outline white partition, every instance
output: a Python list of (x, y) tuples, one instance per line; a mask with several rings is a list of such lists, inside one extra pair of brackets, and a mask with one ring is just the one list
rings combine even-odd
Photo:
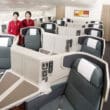
[(77, 33), (79, 30), (81, 35), (82, 34), (84, 33), (84, 28), (80, 27), (75, 26), (77, 27), (73, 26), (75, 27), (65, 27), (59, 26), (58, 29), (58, 34), (61, 35), (68, 35), (68, 37), (74, 36), (78, 36)]
[(40, 61), (40, 59), (45, 58), (46, 55), (42, 54), (39, 52), (33, 51), (33, 50), (18, 46), (13, 46), (11, 50), (11, 67), (13, 71), (14, 69), (14, 72), (18, 73), (22, 76), (28, 77), (26, 78), (34, 82), (37, 82), (39, 79), (40, 78), (36, 75), (39, 73), (37, 73), (39, 70), (40, 69), (38, 65), (39, 65)]
[(76, 34), (77, 28), (68, 27), (64, 27), (60, 26), (58, 28), (58, 34), (61, 35), (68, 35), (71, 36), (69, 35), (76, 36)]
[[(67, 79), (69, 72), (70, 69), (63, 67), (62, 60), (62, 59), (65, 54), (54, 55), (52, 56), (47, 55), (43, 55), (40, 53), (36, 53), (38, 52), (32, 53), (34, 52), (30, 51), (30, 54), (29, 51), (21, 51), (24, 49), (19, 49), (15, 47), (15, 48), (12, 49), (12, 53), (11, 57), (12, 61), (12, 70), (17, 73), (23, 77), (24, 77), (30, 81), (37, 84), (43, 81), (44, 81), (48, 82), (47, 81), (52, 85), (57, 82), (55, 81), (58, 80), (59, 82), (60, 78), (62, 81), (63, 77), (65, 79)], [(45, 76), (42, 75), (45, 74)], [(29, 53), (28, 55), (27, 52)]]
[[(41, 47), (45, 50), (47, 50), (51, 52), (49, 53), (54, 53), (58, 54), (68, 52), (74, 51), (78, 51), (79, 50), (78, 37), (79, 36), (66, 35), (62, 34), (64, 35), (56, 34), (44, 33), (43, 38), (43, 47)], [(68, 42), (70, 39), (71, 45), (70, 47), (66, 47), (68, 46)]]

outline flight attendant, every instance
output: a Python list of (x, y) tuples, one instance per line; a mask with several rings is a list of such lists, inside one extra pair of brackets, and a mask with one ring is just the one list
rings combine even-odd
[(19, 36), (20, 34), (21, 22), (18, 20), (19, 14), (18, 12), (14, 12), (13, 15), (13, 20), (9, 22), (8, 29), (8, 34), (12, 34), (16, 36)]
[(25, 18), (22, 22), (22, 27), (34, 26), (35, 24), (34, 25), (34, 20), (31, 19), (32, 13), (30, 11), (26, 11), (25, 16)]

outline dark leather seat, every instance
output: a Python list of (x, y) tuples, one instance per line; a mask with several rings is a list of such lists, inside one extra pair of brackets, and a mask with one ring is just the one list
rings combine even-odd
[(41, 30), (40, 28), (32, 27), (26, 27), (28, 28), (23, 28), (21, 32), (22, 32), (22, 36), (24, 37), (24, 42), (23, 46), (27, 48), (32, 49), (38, 51), (39, 51), (39, 50), (41, 47), (41, 41), (42, 37)]
[(102, 39), (103, 35), (103, 30), (94, 28), (87, 28), (84, 30), (84, 34), (89, 35), (96, 37), (101, 37)]
[(58, 24), (60, 26), (66, 26), (66, 22), (62, 20), (55, 20), (54, 23)]
[(100, 24), (104, 24), (100, 21), (92, 21), (89, 23), (93, 23), (96, 24), (94, 23)]
[[(103, 73), (101, 68), (97, 65), (91, 62), (84, 58), (77, 58), (73, 64), (72, 63), (70, 74), (68, 80), (66, 84), (62, 84), (52, 87), (52, 91), (53, 90), (50, 94), (41, 96), (30, 101), (25, 103), (26, 107), (26, 110), (58, 110), (58, 108), (63, 108), (60, 110), (99, 110), (100, 106), (102, 93), (103, 83)], [(84, 69), (85, 68), (87, 69)]]
[(55, 35), (57, 28), (56, 24), (52, 23), (43, 23), (42, 25), (41, 23), (41, 27), (46, 31), (44, 32), (54, 33)]
[[(11, 47), (13, 43), (13, 37), (12, 36), (2, 35), (4, 36), (0, 35), (0, 42), (1, 40), (0, 45), (0, 73), (6, 72), (4, 71), (11, 68)], [(2, 43), (2, 44), (1, 45), (1, 43)]]
[(103, 29), (103, 25), (101, 24), (88, 24), (88, 27), (92, 28)]
[(81, 51), (86, 52), (90, 54), (94, 55), (98, 57), (102, 57), (103, 53), (104, 45), (103, 41), (93, 38), (86, 38), (83, 43), (81, 49)]

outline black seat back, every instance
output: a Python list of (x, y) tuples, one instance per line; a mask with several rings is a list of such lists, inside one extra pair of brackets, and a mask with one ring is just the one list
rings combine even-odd
[(42, 38), (41, 29), (39, 28), (32, 27), (28, 28), (24, 28), (22, 32), (23, 32), (24, 36), (24, 47), (38, 51), (39, 51), (39, 50), (42, 46), (41, 42)]
[(103, 30), (98, 29), (94, 28), (87, 28), (84, 30), (84, 34), (91, 35), (95, 37), (103, 37)]
[(90, 21), (90, 23), (93, 23), (96, 24), (94, 23), (98, 24), (102, 24), (102, 22), (100, 21)]
[(55, 33), (56, 33), (56, 28), (57, 30), (56, 24), (52, 23), (44, 23), (42, 25), (41, 23), (41, 27), (46, 31), (44, 32)]
[[(0, 46), (0, 70), (3, 69), (1, 70), (6, 69), (12, 68), (11, 67), (11, 45), (12, 47), (14, 37), (12, 36), (3, 35), (3, 37), (1, 34), (0, 39), (1, 43), (5, 42), (4, 43), (4, 44), (7, 43), (5, 46), (1, 45)], [(3, 41), (1, 40), (6, 39)]]
[(88, 24), (88, 27), (93, 28), (103, 29), (103, 25), (101, 24)]
[(74, 63), (72, 66), (72, 67), (68, 81), (67, 86), (65, 92), (65, 94), (67, 98), (72, 105), (75, 110), (99, 110), (99, 108), (101, 100), (102, 93), (103, 81), (103, 73), (100, 67), (95, 64), (94, 64), (83, 58), (78, 58)]
[(102, 57), (103, 55), (104, 43), (100, 40), (93, 38), (86, 38), (83, 43), (81, 49), (81, 51), (89, 53), (98, 57)]
[(60, 26), (65, 26), (66, 24), (66, 22), (62, 20), (55, 20), (54, 23), (58, 24)]

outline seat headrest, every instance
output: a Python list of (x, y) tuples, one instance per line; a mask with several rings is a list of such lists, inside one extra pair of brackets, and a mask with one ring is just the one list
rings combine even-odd
[(57, 20), (57, 24), (61, 26), (64, 26), (65, 25), (65, 21), (61, 20)]
[(54, 30), (55, 32), (56, 28), (56, 24), (52, 23), (45, 23), (41, 24), (41, 26), (44, 30), (48, 32), (52, 32), (52, 34)]
[(91, 30), (90, 34), (93, 36), (98, 36), (98, 31), (96, 30)]
[(101, 87), (103, 82), (103, 73), (101, 68), (97, 65), (91, 62), (86, 59), (82, 58), (80, 58), (76, 59), (76, 60), (72, 66), (72, 68), (76, 69), (77, 72), (84, 78), (91, 83), (96, 87)]
[(61, 20), (57, 20), (57, 24), (60, 25), (62, 21)]
[(48, 30), (52, 30), (53, 28), (53, 24), (46, 24), (46, 29)]
[(99, 24), (103, 24), (102, 23), (101, 21), (91, 21), (91, 23)]
[(32, 36), (37, 35), (37, 30), (35, 29), (29, 29), (29, 33), (31, 37)]
[(93, 27), (94, 28), (99, 28), (99, 25), (98, 24), (94, 24)]
[(98, 40), (90, 38), (88, 38), (87, 45), (89, 47), (96, 49), (96, 48), (98, 41)]
[(0, 46), (3, 47), (11, 47), (11, 46), (13, 43), (13, 39), (9, 37), (0, 37)]
[(92, 48), (95, 49), (100, 49), (101, 47), (101, 41), (98, 40), (93, 38), (87, 38), (86, 40), (85, 38), (84, 45), (88, 45), (87, 46)]
[(90, 28), (87, 28), (84, 30), (85, 34), (94, 36), (95, 37), (103, 37), (103, 30), (99, 28), (88, 27)]
[(26, 31), (25, 35), (33, 36), (40, 35), (40, 30), (36, 28), (30, 28)]

